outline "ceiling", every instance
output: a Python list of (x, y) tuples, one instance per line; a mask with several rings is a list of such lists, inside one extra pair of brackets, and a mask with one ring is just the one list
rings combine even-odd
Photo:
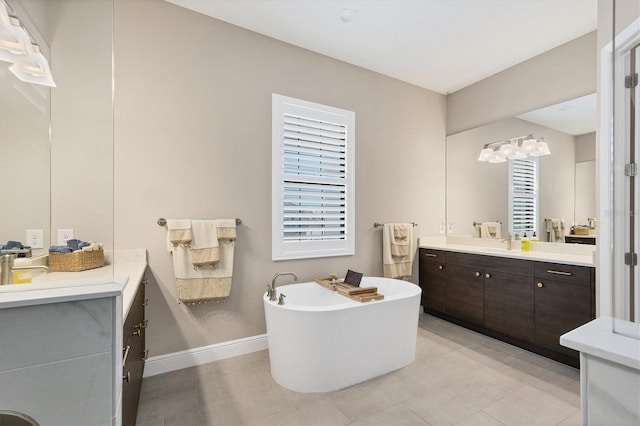
[(574, 136), (595, 132), (597, 120), (597, 104), (596, 93), (588, 95), (526, 113), (516, 117), (546, 127), (561, 131)]
[(166, 0), (172, 3), (297, 46), (374, 71), (443, 94), (451, 93), (596, 29), (597, 25), (597, 0), (241, 0)]

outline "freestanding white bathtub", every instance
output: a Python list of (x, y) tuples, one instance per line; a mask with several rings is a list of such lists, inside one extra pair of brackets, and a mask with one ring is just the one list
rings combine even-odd
[(268, 300), (265, 292), (263, 298), (266, 321), (271, 373), (277, 383), (290, 390), (300, 392), (325, 392), (341, 389), (376, 377), (408, 365), (414, 361), (421, 291), (420, 287), (409, 282), (394, 279), (374, 277), (363, 277), (361, 287), (376, 287), (385, 299), (363, 303), (357, 302), (312, 282), (287, 285), (277, 287), (278, 294), (286, 294), (284, 306)]

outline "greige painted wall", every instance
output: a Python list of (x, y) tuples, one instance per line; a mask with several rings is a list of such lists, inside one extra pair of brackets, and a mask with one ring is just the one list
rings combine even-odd
[(447, 134), (450, 135), (499, 120), (509, 118), (519, 114), (595, 92), (596, 88), (596, 31), (576, 39), (453, 93), (447, 97)]
[[(156, 0), (116, 1), (115, 10), (115, 248), (147, 248), (149, 255), (149, 315), (148, 346), (153, 356), (265, 333), (262, 295), (275, 272), (295, 271), (304, 282), (333, 273), (344, 274), (349, 267), (369, 275), (381, 275), (381, 230), (372, 228), (373, 222), (416, 221), (419, 225), (414, 236), (436, 234), (444, 217), (444, 152), (446, 99), (441, 95), (307, 51)], [(271, 262), (271, 96), (273, 92), (355, 111), (356, 121), (356, 256)], [(155, 223), (158, 218), (214, 218), (239, 217), (245, 222), (238, 229), (233, 288), (228, 302), (188, 307), (177, 303), (170, 253), (166, 252), (166, 230)], [(417, 262), (413, 268), (416, 282)]]
[(57, 244), (57, 230), (71, 228), (76, 238), (104, 243), (107, 249), (113, 248), (113, 130), (112, 107), (112, 74), (111, 67), (113, 7), (110, 1), (96, 0), (58, 0), (49, 4), (52, 58), (51, 67), (57, 87), (52, 90), (51, 117), (51, 215), (52, 244)]
[(574, 213), (574, 188), (575, 138), (571, 135), (515, 118), (493, 123), (447, 137), (447, 222), (453, 224), (455, 235), (479, 236), (473, 225), (473, 221), (501, 221), (503, 237), (507, 234), (509, 209), (508, 202), (509, 196), (508, 163), (492, 163), (476, 161), (481, 149), (488, 143), (532, 133), (537, 137), (544, 137), (552, 154), (539, 158), (539, 205), (538, 236), (541, 241), (547, 241), (544, 225), (544, 218), (564, 218), (568, 227), (573, 223)]
[(576, 136), (576, 163), (580, 162), (591, 161), (596, 159), (596, 132)]

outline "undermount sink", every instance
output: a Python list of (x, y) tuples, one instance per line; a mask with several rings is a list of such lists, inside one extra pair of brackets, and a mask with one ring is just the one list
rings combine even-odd
[(513, 251), (514, 250), (508, 250), (504, 248), (496, 248), (488, 247), (486, 248), (482, 248), (481, 250), (485, 252), (498, 253), (505, 253)]

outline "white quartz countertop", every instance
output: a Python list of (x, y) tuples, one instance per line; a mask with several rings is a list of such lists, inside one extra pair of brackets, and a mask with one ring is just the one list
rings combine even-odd
[(593, 267), (595, 246), (586, 246), (574, 244), (534, 242), (530, 251), (526, 252), (521, 251), (518, 246), (521, 241), (512, 241), (512, 250), (506, 250), (506, 244), (498, 240), (484, 240), (475, 238), (419, 237), (419, 247), (423, 248), (492, 256), (563, 264)]
[(617, 320), (618, 332), (613, 333), (613, 325), (614, 319), (610, 317), (600, 317), (561, 336), (559, 341), (562, 345), (584, 353), (624, 365), (636, 370), (640, 370), (640, 328), (640, 324)]
[(111, 297), (122, 295), (123, 317), (126, 318), (132, 302), (147, 265), (146, 258), (146, 250), (124, 250), (115, 252), (113, 262), (103, 267), (79, 272), (61, 272), (41, 273), (33, 276), (33, 283), (0, 286), (0, 309), (17, 307), (105, 297)]

